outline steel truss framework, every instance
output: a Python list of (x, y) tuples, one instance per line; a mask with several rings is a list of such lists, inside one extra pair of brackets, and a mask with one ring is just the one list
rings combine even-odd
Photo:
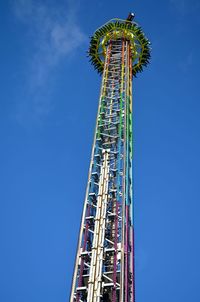
[(132, 177), (132, 52), (130, 42), (127, 38), (120, 37), (115, 38), (111, 37), (107, 43), (101, 90), (94, 141), (93, 145), (89, 175), (83, 212), (73, 278), (70, 302), (98, 302), (102, 301), (125, 302), (134, 302), (135, 291), (134, 288), (134, 241), (133, 218)]

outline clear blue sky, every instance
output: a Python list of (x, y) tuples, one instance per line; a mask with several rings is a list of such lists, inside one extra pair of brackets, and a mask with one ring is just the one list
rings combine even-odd
[(152, 41), (152, 56), (151, 65), (134, 80), (134, 152), (136, 255), (136, 302), (200, 302), (200, 244), (199, 240), (200, 220), (200, 88), (199, 77), (200, 63), (199, 59), (200, 47), (199, 31), (200, 23), (200, 0), (161, 0), (148, 1), (90, 0), (86, 1), (66, 0), (11, 0), (0, 2), (0, 64), (1, 68), (0, 77), (0, 265), (0, 302), (68, 302), (81, 212), (84, 198), (100, 85), (100, 78), (90, 65), (86, 56), (89, 40), (95, 29), (113, 17), (125, 18), (130, 10), (136, 13), (136, 20), (143, 28), (147, 36)]

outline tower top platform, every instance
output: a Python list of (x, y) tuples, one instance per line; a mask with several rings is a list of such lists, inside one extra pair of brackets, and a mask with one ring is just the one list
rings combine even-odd
[(123, 39), (129, 42), (132, 59), (132, 73), (135, 77), (137, 73), (142, 71), (144, 66), (146, 66), (149, 62), (150, 57), (150, 53), (149, 40), (145, 36), (141, 28), (136, 22), (132, 22), (134, 16), (131, 12), (126, 20), (116, 18), (112, 19), (96, 30), (92, 37), (90, 41), (89, 54), (90, 60), (95, 69), (101, 74), (102, 74), (104, 68), (104, 64), (106, 55), (106, 50), (109, 43), (112, 43), (113, 40), (118, 40)]

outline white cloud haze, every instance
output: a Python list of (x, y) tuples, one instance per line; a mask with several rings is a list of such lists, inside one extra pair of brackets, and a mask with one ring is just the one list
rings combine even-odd
[[(52, 7), (49, 0), (48, 6), (45, 1), (19, 0), (15, 0), (13, 7), (14, 13), (18, 21), (22, 22), (26, 27), (31, 36), (33, 46), (27, 68), (28, 77), (27, 82), (28, 89), (32, 96), (32, 106), (33, 110), (37, 110), (39, 114), (47, 114), (50, 107), (49, 100), (45, 100), (44, 93), (45, 95), (45, 86), (55, 70), (57, 66), (61, 63), (63, 59), (69, 57), (80, 45), (86, 41), (86, 37), (77, 22), (77, 14), (76, 1), (70, 2), (72, 1), (67, 0), (64, 6), (57, 5)], [(27, 107), (27, 104), (21, 105), (21, 113), (24, 106)]]

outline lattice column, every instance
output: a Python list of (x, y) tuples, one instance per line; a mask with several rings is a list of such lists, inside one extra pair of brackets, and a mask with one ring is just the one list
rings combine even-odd
[(81, 226), (72, 285), (71, 302), (99, 302), (103, 301), (124, 302), (134, 302), (135, 298), (134, 279), (134, 241), (133, 218), (132, 173), (132, 75), (141, 69), (143, 64), (146, 64), (149, 56), (148, 42), (138, 26), (129, 20), (111, 20), (96, 32), (91, 40), (90, 54), (92, 62), (99, 72), (103, 71), (103, 75), (92, 154)]

